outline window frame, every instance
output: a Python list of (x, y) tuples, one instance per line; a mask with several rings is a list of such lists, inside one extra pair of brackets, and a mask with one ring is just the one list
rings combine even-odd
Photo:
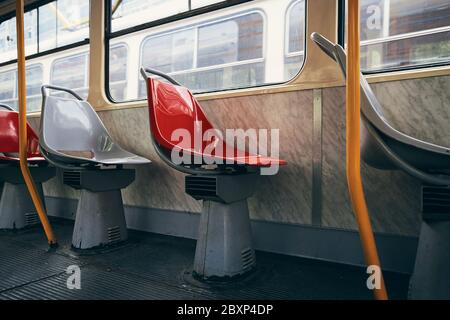
[[(111, 32), (111, 0), (105, 2), (104, 21), (105, 25), (104, 42), (105, 47), (104, 54), (104, 59), (105, 63), (104, 70), (104, 92), (108, 102), (114, 105), (126, 103), (141, 102), (145, 100), (139, 98), (125, 101), (115, 101), (111, 95), (109, 87), (109, 57), (110, 41), (115, 38), (136, 32), (144, 30), (189, 18), (215, 11), (254, 1), (255, 0), (234, 0), (216, 3), (211, 5), (195, 9), (172, 16), (153, 21), (114, 32)], [(197, 94), (210, 94), (228, 92), (249, 89), (259, 89), (264, 87), (289, 83), (296, 78), (285, 81), (273, 83), (266, 83), (259, 85), (248, 87), (239, 87), (214, 91), (201, 92)], [(263, 28), (265, 35), (267, 31), (267, 16), (263, 9), (254, 8), (243, 12), (252, 11), (257, 11), (263, 16), (264, 24)], [(264, 36), (263, 41), (263, 62), (266, 58), (266, 40)], [(307, 25), (307, 8), (308, 0), (305, 0), (305, 28)], [(304, 54), (306, 58), (306, 41), (307, 37), (305, 33), (304, 41), (305, 45)], [(306, 60), (304, 58), (302, 67), (299, 71), (299, 73), (303, 70)], [(141, 45), (145, 42), (142, 41), (139, 48), (139, 53), (141, 53)], [(139, 58), (141, 63), (141, 55)], [(211, 21), (213, 24), (215, 21)]]
[[(399, 72), (419, 70), (442, 67), (446, 67), (450, 66), (450, 59), (447, 61), (431, 63), (424, 63), (416, 65), (403, 66), (399, 66), (383, 68), (376, 70), (361, 70), (362, 74), (367, 75), (393, 74)], [(338, 43), (345, 48), (346, 30), (345, 26), (347, 17), (346, 12), (346, 0), (338, 0)], [(424, 30), (385, 37), (383, 38), (391, 38), (389, 37), (400, 38), (392, 40), (393, 41), (403, 40), (400, 36), (404, 35), (417, 34), (424, 33), (423, 36), (437, 34), (435, 33), (425, 33), (426, 31), (434, 30), (438, 28)], [(382, 38), (372, 40), (365, 40), (365, 42), (371, 42)], [(390, 41), (380, 42), (380, 44), (387, 43)], [(449, 26), (441, 28), (450, 28)]]
[[(67, 50), (81, 46), (90, 44), (89, 36), (83, 40), (72, 43), (40, 52), (34, 54), (28, 55), (24, 58), (27, 60), (30, 60), (55, 53)], [(37, 1), (25, 6), (24, 13), (26, 13), (55, 1), (57, 0), (40, 0), (42, 1)], [(0, 23), (1, 23), (16, 16), (15, 11), (13, 11), (0, 17)], [(0, 68), (12, 64), (17, 63), (17, 59), (10, 60), (0, 63)], [(37, 24), (38, 22), (37, 33), (37, 47), (39, 51), (39, 13), (38, 11)], [(89, 1), (89, 11), (91, 7), (91, 0), (87, 0)]]

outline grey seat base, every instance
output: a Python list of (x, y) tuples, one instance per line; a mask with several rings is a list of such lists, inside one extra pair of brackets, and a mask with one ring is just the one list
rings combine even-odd
[(127, 239), (127, 230), (122, 200), (121, 191), (117, 190), (100, 192), (94, 192), (86, 190), (82, 190), (80, 199), (78, 203), (75, 222), (72, 239), (72, 246), (76, 249), (91, 249), (108, 245), (116, 244)]
[(201, 215), (195, 254), (194, 265), (194, 272), (196, 276), (204, 279), (232, 277), (244, 274), (252, 270), (256, 265), (255, 253), (252, 244), (252, 240), (250, 223), (247, 200), (243, 200), (229, 204), (212, 201), (204, 201)]
[(121, 193), (121, 189), (126, 187), (133, 182), (135, 175), (135, 169), (93, 169), (89, 170), (62, 170), (59, 175), (63, 183), (77, 189), (81, 189), (81, 194), (77, 209), (74, 229), (72, 239), (72, 248), (81, 250), (97, 248), (118, 243), (127, 240), (127, 230)]
[(424, 221), (422, 224), (414, 271), (411, 279), (409, 297), (411, 299), (450, 299), (450, 278), (448, 274), (450, 263), (450, 220), (448, 221)]
[[(17, 230), (37, 224), (39, 221), (38, 215), (25, 184), (13, 184), (5, 181), (3, 188), (0, 201), (0, 229), (9, 230)], [(42, 183), (36, 183), (36, 186), (42, 200), (44, 198)]]
[(247, 174), (243, 175), (193, 176), (186, 176), (186, 192), (196, 199), (203, 199), (203, 207), (201, 215), (194, 261), (194, 275), (203, 280), (218, 279), (223, 280), (244, 274), (252, 270), (256, 265), (255, 255), (253, 247), (247, 199), (252, 193), (256, 184), (257, 174)]
[[(34, 225), (40, 222), (35, 208), (22, 176), (19, 166), (4, 166), (0, 168), (0, 179), (3, 183), (3, 187), (0, 200), (0, 229), (11, 230), (17, 230)], [(48, 180), (55, 175), (55, 169), (50, 167), (31, 167), (29, 168), (35, 183), (41, 199), (44, 199), (42, 183)], [(43, 204), (45, 209), (45, 201)]]

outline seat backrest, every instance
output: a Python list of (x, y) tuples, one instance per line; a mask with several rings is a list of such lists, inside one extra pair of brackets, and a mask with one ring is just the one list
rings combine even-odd
[[(19, 116), (18, 112), (14, 111), (7, 110), (6, 108), (0, 108), (0, 152), (6, 155), (13, 154), (15, 158), (19, 152)], [(39, 150), (39, 140), (37, 135), (30, 125), (27, 122), (27, 158), (37, 157), (41, 157)]]
[[(148, 77), (147, 83), (150, 123), (150, 127), (153, 138), (158, 144), (170, 150), (176, 145), (183, 148), (190, 149), (194, 149), (194, 135), (199, 135), (200, 138), (208, 130), (213, 129), (213, 127), (206, 117), (201, 107), (188, 89), (184, 87), (164, 82)], [(191, 141), (181, 141), (175, 144), (171, 136), (179, 129), (187, 130), (192, 137)], [(206, 145), (202, 145), (202, 151)]]
[(109, 134), (97, 114), (88, 102), (75, 99), (52, 96), (45, 96), (43, 103), (41, 121), (41, 145), (47, 152), (54, 153), (61, 153), (75, 157), (88, 158), (94, 158), (96, 152), (107, 150), (115, 146)]
[[(408, 145), (429, 151), (447, 155), (449, 154), (449, 149), (411, 137), (397, 130), (390, 125), (384, 116), (383, 109), (381, 105), (372, 90), (364, 75), (361, 72), (360, 77), (360, 82), (362, 93), (362, 98), (365, 103), (361, 103), (361, 111), (365, 118), (377, 129), (387, 136), (395, 140)], [(340, 45), (334, 44), (318, 33), (313, 33), (310, 38), (330, 57), (338, 63), (345, 77), (346, 75), (346, 54), (344, 49)]]

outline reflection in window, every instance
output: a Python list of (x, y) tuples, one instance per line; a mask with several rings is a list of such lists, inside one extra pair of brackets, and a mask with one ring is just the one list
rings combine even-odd
[[(26, 68), (26, 90), (27, 108), (27, 112), (35, 112), (40, 110), (41, 106), (41, 95), (40, 90), (43, 80), (43, 71), (41, 65), (32, 65)], [(18, 108), (17, 73), (17, 69), (4, 72), (0, 72), (0, 102), (8, 105), (17, 110)]]
[(233, 20), (226, 21), (199, 28), (198, 59), (198, 67), (202, 67), (218, 65), (235, 62), (238, 60), (238, 44), (239, 28), (237, 23)]
[[(252, 86), (264, 83), (263, 37), (264, 23), (262, 15), (255, 12), (217, 22), (194, 26), (189, 29), (181, 30), (158, 36), (152, 36), (145, 40), (142, 49), (142, 65), (168, 73), (183, 84), (196, 92), (221, 90), (231, 88)], [(140, 81), (139, 98), (145, 97), (145, 89), (142, 81)]]
[(296, 1), (288, 9), (286, 21), (286, 34), (287, 38), (286, 41), (285, 64), (285, 79), (292, 79), (299, 71), (304, 62), (305, 24), (305, 5), (304, 0)]
[(112, 16), (111, 28), (113, 32), (135, 26), (141, 24), (157, 20), (184, 12), (189, 11), (189, 0), (111, 0)]
[(142, 64), (144, 65), (161, 71), (167, 73), (192, 69), (194, 66), (195, 35), (196, 29), (189, 29), (167, 34), (148, 38), (144, 43), (142, 50), (143, 53), (142, 58)]
[(0, 73), (0, 102), (6, 103), (7, 104), (14, 100), (16, 96), (16, 85), (15, 81), (16, 77), (16, 71), (14, 70), (12, 71), (4, 72)]
[[(88, 38), (89, 16), (89, 0), (57, 0), (44, 5), (25, 13), (24, 26), (25, 53), (27, 56), (66, 45), (78, 42)], [(4, 21), (0, 25), (0, 63), (10, 61), (16, 59), (16, 19), (14, 18)]]
[(125, 99), (127, 92), (127, 57), (128, 51), (126, 45), (118, 45), (111, 48), (109, 56), (110, 60), (109, 71), (109, 77), (110, 93), (113, 100), (118, 101), (122, 101)]
[[(76, 92), (83, 98), (87, 98), (88, 92), (88, 65), (89, 57), (87, 53), (74, 55), (56, 60), (53, 64), (51, 70), (51, 84), (57, 86), (66, 87)], [(52, 93), (65, 96), (68, 94), (57, 92)]]
[(419, 0), (362, 0), (361, 5), (361, 68), (366, 71), (376, 71), (425, 65), (446, 63), (450, 61), (450, 2), (446, 0), (431, 0), (427, 1)]

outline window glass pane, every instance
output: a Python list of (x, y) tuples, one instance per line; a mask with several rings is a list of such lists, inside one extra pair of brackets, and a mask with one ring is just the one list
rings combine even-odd
[(304, 21), (305, 9), (304, 0), (293, 3), (295, 4), (290, 8), (288, 15), (288, 53), (292, 53), (301, 52), (304, 50)]
[(43, 84), (43, 70), (41, 65), (36, 65), (26, 68), (26, 85), (27, 107), (27, 112), (35, 112), (40, 111), (41, 107), (41, 87)]
[[(117, 57), (110, 57), (110, 95), (116, 101), (126, 101), (146, 98), (146, 90), (142, 78), (136, 70), (141, 66), (152, 68), (166, 73), (196, 93), (243, 88), (287, 81), (298, 73), (303, 63), (305, 33), (305, 0), (256, 0), (214, 11), (214, 15), (200, 15), (119, 36), (114, 36), (110, 41), (110, 49), (122, 43), (128, 48), (126, 66), (128, 73), (124, 84), (119, 86), (113, 79), (113, 64), (117, 64)], [(208, 5), (220, 1), (190, 1), (191, 7)]]
[(49, 50), (57, 47), (57, 14), (56, 3), (52, 2), (39, 8), (39, 49), (42, 51)]
[(264, 28), (262, 15), (258, 13), (253, 13), (233, 19), (205, 26), (199, 28), (198, 63), (198, 67), (202, 67), (211, 66), (253, 59), (262, 58), (263, 40), (263, 28)]
[(125, 45), (118, 45), (111, 48), (109, 58), (110, 56), (110, 67), (109, 74), (110, 94), (114, 101), (123, 101), (126, 96), (127, 88), (127, 58), (128, 50)]
[(304, 60), (305, 28), (305, 0), (300, 0), (292, 3), (287, 13), (286, 34), (287, 37), (286, 42), (285, 65), (285, 79), (292, 79), (300, 70)]
[(227, 2), (223, 0), (191, 0), (191, 9), (195, 9), (209, 5), (221, 2)]
[(61, 46), (81, 41), (89, 37), (88, 29), (89, 21), (89, 0), (59, 0), (56, 2), (57, 22), (57, 46)]
[[(147, 40), (142, 51), (142, 65), (168, 73), (183, 84), (195, 92), (201, 92), (221, 90), (238, 87), (244, 87), (258, 85), (264, 82), (264, 63), (254, 60), (263, 59), (263, 38), (264, 22), (261, 14), (256, 12), (246, 14), (212, 23), (206, 23), (187, 30), (181, 30)], [(139, 98), (145, 97), (145, 89), (142, 82), (139, 89)], [(195, 42), (196, 33), (198, 38), (196, 47)]]
[[(26, 67), (26, 90), (27, 108), (27, 112), (32, 112), (39, 111), (41, 107), (41, 94), (40, 89), (42, 85), (43, 73), (42, 67), (39, 63)], [(17, 110), (18, 109), (17, 74), (17, 69), (16, 65), (12, 70), (10, 66), (6, 66), (11, 70), (0, 72), (0, 102), (7, 104)]]
[(192, 69), (194, 64), (195, 36), (196, 29), (187, 29), (165, 35), (162, 35), (148, 38), (144, 43), (142, 51), (144, 53), (142, 56), (142, 64), (148, 67), (153, 68), (168, 73), (185, 70)]
[(11, 70), (13, 71), (1, 72), (0, 75), (0, 102), (7, 103), (15, 98), (16, 94), (16, 70)]
[(199, 28), (198, 59), (198, 67), (203, 67), (224, 64), (234, 62), (238, 60), (238, 41), (239, 31), (238, 26), (235, 20), (229, 20)]
[[(82, 41), (89, 37), (89, 0), (57, 0), (24, 13), (24, 29), (25, 53), (27, 56), (66, 45)], [(16, 19), (14, 17), (5, 21), (0, 24), (0, 62), (7, 62), (17, 58), (16, 47)]]
[[(82, 54), (79, 54), (57, 59), (53, 64), (51, 70), (51, 84), (62, 87), (66, 87), (76, 92), (83, 98), (87, 98), (88, 90), (88, 70), (87, 66), (88, 60), (88, 56), (87, 52)], [(56, 93), (62, 95), (67, 95), (60, 93)]]
[(26, 12), (24, 15), (24, 34), (25, 50), (25, 54), (28, 55), (37, 53), (37, 40), (38, 42), (37, 35), (37, 10), (31, 10), (33, 11)]
[(365, 71), (378, 71), (399, 68), (411, 67), (429, 64), (446, 63), (450, 61), (450, 2), (446, 0), (361, 0), (361, 68)]
[(17, 51), (16, 40), (16, 21), (14, 17), (1, 23), (0, 26), (0, 63), (12, 60), (17, 58), (17, 54), (16, 49)]
[(154, 21), (180, 13), (185, 12), (189, 10), (189, 0), (111, 0), (112, 16), (111, 28), (112, 27), (112, 32), (149, 22)]

